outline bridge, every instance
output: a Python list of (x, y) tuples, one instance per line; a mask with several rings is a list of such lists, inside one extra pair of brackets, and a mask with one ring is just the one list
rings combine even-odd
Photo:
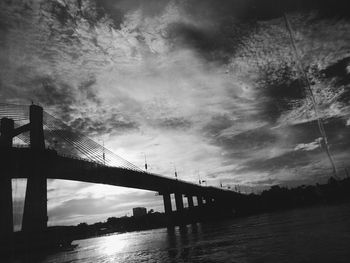
[[(238, 194), (232, 191), (213, 187), (204, 186), (144, 171), (73, 129), (65, 123), (44, 111), (42, 107), (35, 105), (26, 106), (7, 104), (0, 104), (0, 130), (1, 134), (0, 139), (0, 198), (0, 232), (3, 237), (11, 237), (13, 230), (12, 191), (11, 180), (15, 178), (27, 178), (27, 183), (22, 225), (22, 232), (37, 233), (45, 231), (48, 222), (47, 209), (47, 179), (59, 179), (111, 185), (148, 190), (156, 192), (163, 197), (165, 213), (170, 219), (173, 213), (181, 214), (185, 211), (183, 199), (187, 197), (188, 209), (195, 209), (193, 198), (197, 198), (197, 207), (201, 207), (216, 204), (223, 206), (230, 204), (237, 198)], [(171, 198), (172, 193), (175, 197), (176, 208), (172, 207)], [(23, 143), (20, 147), (14, 144), (14, 138), (18, 139)]]

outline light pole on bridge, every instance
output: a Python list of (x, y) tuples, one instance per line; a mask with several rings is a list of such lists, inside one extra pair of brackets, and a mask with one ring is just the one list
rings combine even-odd
[(201, 180), (199, 172), (199, 170), (197, 170), (198, 179), (199, 181), (198, 180), (199, 184), (200, 186), (201, 184)]
[(104, 140), (102, 141), (103, 143), (103, 157), (102, 155), (103, 158), (103, 162), (105, 166), (105, 153)]
[(103, 138), (98, 140), (102, 142), (102, 157), (103, 165), (105, 165), (105, 148), (104, 139)]
[(145, 164), (144, 162), (145, 171), (147, 172), (148, 168), (147, 160), (146, 155), (146, 153), (142, 152), (140, 153), (144, 155)]
[(174, 173), (176, 180), (178, 179), (178, 175), (176, 167), (174, 163), (172, 161), (171, 164), (173, 164), (174, 168)]

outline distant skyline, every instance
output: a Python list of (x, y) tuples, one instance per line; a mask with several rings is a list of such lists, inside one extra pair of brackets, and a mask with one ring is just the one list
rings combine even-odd
[[(323, 182), (332, 174), (331, 166), (323, 149), (313, 109), (297, 67), (282, 14), (286, 12), (295, 33), (296, 44), (309, 78), (324, 121), (332, 155), (341, 177), (349, 162), (350, 136), (350, 106), (349, 102), (350, 62), (350, 24), (344, 1), (319, 1), (235, 0), (229, 1), (199, 0), (79, 0), (75, 1), (53, 0), (16, 0), (0, 2), (0, 102), (28, 104), (32, 101), (41, 105), (48, 111), (137, 166), (143, 168), (146, 154), (149, 171), (174, 178), (175, 165), (179, 178), (198, 183), (198, 175), (210, 185), (240, 185), (244, 188), (259, 191), (276, 184), (290, 186)], [(142, 206), (162, 211), (161, 197), (147, 191), (66, 181), (53, 180), (48, 183), (49, 224), (76, 224), (82, 222), (90, 223), (130, 213), (133, 207)], [(24, 186), (22, 181), (14, 183), (16, 219), (23, 205), (20, 196)]]

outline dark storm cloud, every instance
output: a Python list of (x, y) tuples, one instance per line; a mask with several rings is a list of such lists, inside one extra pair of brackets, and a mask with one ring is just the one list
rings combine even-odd
[(167, 32), (167, 36), (174, 44), (176, 46), (190, 47), (199, 52), (202, 56), (210, 61), (214, 60), (222, 62), (228, 62), (229, 59), (238, 47), (241, 47), (244, 43), (244, 39), (248, 38), (250, 33), (254, 30), (254, 24), (250, 23), (242, 24), (235, 23), (235, 21), (229, 19), (220, 23), (220, 25), (200, 25), (181, 23), (174, 23), (169, 26)]
[(235, 122), (233, 118), (233, 115), (232, 117), (227, 114), (222, 114), (224, 115), (219, 115), (212, 117), (212, 118), (204, 128), (203, 126), (203, 131), (207, 136), (211, 137), (215, 137), (219, 135), (219, 133), (227, 128), (231, 127)]
[(252, 182), (252, 185), (258, 186), (262, 186), (267, 185), (267, 186), (276, 185), (280, 183), (277, 179), (267, 178), (269, 179), (257, 180)]
[(57, 1), (48, 1), (48, 4), (50, 4), (50, 12), (54, 15), (52, 16), (56, 17), (59, 22), (63, 25), (67, 24), (69, 22), (73, 21), (74, 17), (70, 14), (69, 10), (69, 6), (64, 4)]
[(326, 120), (325, 121), (325, 128), (328, 138), (329, 142), (331, 146), (331, 151), (334, 151), (335, 153), (340, 152), (338, 153), (343, 152), (347, 153), (350, 158), (350, 140), (348, 139), (350, 136), (350, 129), (347, 120), (343, 118), (330, 118)]
[(250, 161), (244, 163), (245, 167), (237, 170), (236, 172), (241, 172), (254, 171), (262, 173), (265, 172), (272, 174), (277, 171), (281, 169), (293, 169), (309, 165), (314, 159), (319, 159), (322, 153), (317, 148), (318, 154), (315, 158), (315, 152), (303, 151), (292, 151), (273, 158), (266, 158), (254, 159)]
[[(270, 14), (264, 8), (260, 8), (261, 14), (253, 19), (249, 16), (242, 16), (232, 23), (233, 25), (251, 23), (251, 30), (247, 30), (248, 34), (242, 34), (242, 38), (236, 37), (238, 41), (232, 43), (231, 49), (226, 49), (217, 45), (212, 45), (208, 48), (201, 48), (197, 49), (204, 53), (221, 51), (235, 53), (236, 49), (232, 46), (240, 47), (240, 41), (250, 47), (248, 54), (256, 60), (256, 67), (259, 73), (254, 78), (257, 92), (256, 101), (252, 114), (241, 114), (246, 122), (265, 121), (265, 125), (261, 128), (252, 127), (242, 132), (237, 132), (244, 123), (233, 110), (232, 115), (226, 114), (225, 118), (214, 118), (204, 127), (204, 133), (209, 137), (211, 142), (224, 150), (224, 165), (229, 164), (233, 159), (237, 160), (251, 159), (243, 165), (242, 171), (266, 172), (275, 173), (279, 170), (286, 168), (294, 169), (300, 167), (306, 167), (308, 163), (313, 163), (318, 157), (322, 159), (324, 155), (315, 154), (319, 149), (312, 152), (301, 151), (297, 152), (292, 151), (299, 144), (306, 144), (305, 149), (315, 147), (314, 141), (320, 136), (315, 121), (303, 120), (303, 123), (294, 125), (290, 123), (285, 127), (275, 128), (289, 112), (293, 112), (299, 108), (304, 108), (299, 114), (297, 118), (312, 112), (312, 108), (305, 108), (306, 92), (306, 86), (298, 71), (284, 26), (283, 21), (280, 17), (278, 22), (274, 21), (273, 24), (281, 29), (282, 36), (276, 28), (270, 32), (266, 30), (268, 23), (262, 24), (258, 20), (267, 20), (276, 18), (282, 14), (278, 8)], [(313, 54), (319, 55), (323, 52), (310, 50), (310, 55), (305, 55), (306, 61), (306, 70), (311, 80), (316, 93), (323, 92), (330, 98), (336, 94), (340, 94), (333, 100), (319, 98), (321, 110), (329, 106), (330, 114), (335, 116), (343, 114), (337, 111), (333, 111), (331, 105), (340, 102), (348, 104), (348, 63), (347, 59), (340, 59), (332, 65), (319, 64), (315, 60), (309, 64), (307, 58)], [(344, 126), (344, 119), (337, 120), (327, 119), (327, 128), (331, 144), (342, 144), (344, 148), (339, 148), (334, 152), (348, 151), (347, 143), (334, 139), (345, 134), (348, 128)], [(300, 11), (304, 12), (315, 11), (320, 12), (307, 22), (313, 24), (313, 19), (321, 20), (326, 13), (328, 17), (343, 17), (324, 9), (322, 4), (318, 7), (310, 3), (291, 6), (287, 6), (286, 11)], [(257, 38), (255, 34), (262, 35), (278, 42), (281, 49), (281, 54), (271, 46), (262, 45), (259, 41), (267, 41)], [(314, 40), (317, 28), (313, 27), (312, 31), (307, 32), (305, 39), (309, 39), (304, 45), (323, 43), (322, 33), (320, 39)], [(204, 43), (211, 43), (210, 34), (202, 34), (206, 37)], [(193, 44), (192, 35), (188, 35), (184, 39)], [(346, 117), (348, 110), (344, 104), (344, 114)], [(319, 30), (323, 29), (321, 22)], [(224, 36), (229, 40), (229, 34)], [(323, 90), (319, 87), (327, 86)], [(243, 60), (249, 58), (244, 56)], [(246, 39), (250, 39), (247, 44)]]
[(259, 149), (269, 145), (275, 143), (278, 137), (274, 134), (275, 132), (265, 125), (264, 127), (249, 130), (241, 133), (232, 137), (231, 140), (232, 145), (235, 145), (236, 150), (237, 149), (242, 149), (240, 150), (249, 149), (253, 150), (255, 149)]
[(282, 17), (283, 13), (294, 12), (318, 12), (320, 19), (326, 17), (335, 17), (340, 18), (345, 16), (350, 17), (344, 10), (346, 9), (346, 1), (340, 1), (335, 4), (330, 0), (317, 1), (311, 0), (289, 0), (285, 1), (273, 0), (234, 0), (220, 1), (220, 5), (216, 0), (190, 0), (184, 2), (183, 7), (190, 17), (197, 22), (191, 24), (185, 23), (175, 23), (169, 26), (167, 36), (178, 44), (186, 44), (198, 50), (206, 58), (212, 60), (223, 60), (228, 59), (235, 52), (237, 48), (246, 45), (246, 41), (249, 37), (259, 26), (256, 22), (264, 20), (269, 20)]
[[(30, 90), (27, 95), (28, 96), (32, 95), (32, 101), (39, 102), (44, 105), (54, 106), (55, 105), (64, 105), (68, 106), (73, 104), (76, 102), (74, 94), (74, 91), (72, 87), (65, 83), (58, 83), (53, 79), (49, 77), (37, 77), (29, 84), (33, 87), (34, 91)], [(29, 85), (27, 84), (23, 83), (23, 85)]]
[[(235, 53), (237, 47), (244, 46), (252, 33), (256, 31), (257, 24), (253, 21), (260, 20), (259, 16), (252, 18), (252, 10), (257, 9), (262, 14), (269, 13), (271, 6), (278, 7), (275, 1), (264, 1), (263, 3), (255, 1), (222, 1), (219, 6), (215, 1), (186, 1), (180, 4), (191, 17), (198, 18), (198, 23), (171, 23), (168, 28), (168, 36), (175, 46), (185, 44), (199, 51), (204, 57), (225, 62)], [(113, 18), (116, 24), (121, 23), (122, 19), (121, 13), (139, 9), (144, 10), (144, 16), (150, 16), (162, 12), (167, 3), (166, 1), (105, 1), (97, 1), (95, 6), (93, 2), (79, 1), (66, 4), (55, 1), (50, 1), (45, 4), (55, 20), (63, 27), (72, 28), (72, 34), (66, 34), (67, 30), (52, 30), (52, 35), (56, 32), (67, 36), (67, 40), (75, 39), (74, 32), (77, 19), (83, 17), (90, 21), (95, 16), (95, 24), (105, 16)], [(261, 68), (261, 99), (265, 101), (259, 106), (262, 111), (260, 117), (265, 118), (269, 121), (276, 121), (283, 112), (295, 106), (294, 101), (303, 97), (302, 86), (292, 70), (287, 65), (283, 68), (279, 65), (269, 65)], [(51, 92), (61, 101), (65, 112), (70, 109), (69, 105), (74, 96), (68, 93), (70, 87), (65, 87), (66, 84), (58, 84), (48, 79), (43, 85), (43, 95), (38, 94), (39, 101)], [(91, 87), (95, 84), (95, 79), (82, 83), (78, 89), (84, 94), (88, 101), (97, 101), (96, 95)], [(307, 4), (298, 4), (292, 5), (302, 9), (303, 7), (313, 8), (313, 3)], [(54, 105), (54, 96), (50, 96), (47, 102)], [(287, 6), (289, 10), (294, 10), (289, 3), (282, 6)], [(274, 15), (261, 15), (272, 19)], [(100, 46), (95, 38), (95, 46)], [(54, 89), (56, 85), (60, 85), (59, 89)], [(68, 95), (65, 99), (64, 94)], [(296, 65), (288, 65), (291, 67)]]
[[(323, 148), (320, 147), (322, 143), (317, 142), (318, 138), (315, 136), (320, 136), (317, 132), (317, 123), (315, 122), (300, 124), (290, 127), (290, 132), (294, 134), (294, 138), (289, 141), (289, 146), (292, 147), (296, 145), (296, 147), (281, 155), (271, 158), (267, 156), (263, 156), (256, 158), (244, 163), (242, 168), (237, 170), (237, 172), (250, 171), (273, 173), (281, 169), (295, 169), (307, 166), (323, 159), (327, 165), (328, 161)], [(327, 119), (325, 123), (325, 129), (328, 135), (331, 152), (335, 157), (342, 153), (350, 151), (350, 142), (345, 138), (348, 138), (350, 134), (350, 130), (346, 125), (344, 119), (338, 118)], [(336, 162), (341, 163), (344, 159), (336, 159)], [(249, 144), (244, 140), (242, 140), (242, 144), (246, 143), (249, 148)], [(310, 170), (310, 174), (315, 173)], [(254, 141), (254, 138), (249, 138), (253, 141)], [(308, 148), (307, 145), (313, 146)]]
[(191, 121), (186, 119), (182, 117), (167, 117), (165, 118), (156, 120), (156, 125), (157, 125), (162, 128), (173, 130), (180, 129), (187, 129), (191, 127), (192, 125)]
[[(47, 1), (40, 3), (34, 2), (18, 1), (8, 2), (3, 7), (1, 11), (0, 21), (5, 21), (12, 34), (11, 40), (8, 40), (6, 35), (1, 37), (2, 42), (7, 44), (5, 49), (9, 52), (8, 56), (3, 55), (1, 59), (6, 59), (9, 68), (4, 70), (3, 76), (5, 77), (8, 90), (15, 90), (17, 98), (27, 102), (31, 100), (44, 106), (56, 107), (61, 111), (63, 119), (67, 120), (67, 115), (71, 114), (71, 106), (77, 104), (77, 90), (83, 95), (79, 99), (86, 99), (94, 103), (98, 102), (93, 90), (95, 82), (93, 77), (76, 85), (71, 83), (70, 79), (65, 79), (60, 76), (61, 70), (69, 71), (69, 64), (67, 63), (64, 68), (60, 68), (60, 63), (64, 63), (71, 59), (77, 59), (79, 56), (79, 49), (74, 49), (74, 45), (80, 42), (74, 34), (77, 27), (76, 21), (80, 16), (72, 2), (64, 3), (57, 1)], [(6, 75), (11, 75), (17, 76), (15, 77), (6, 79)], [(35, 29), (30, 27), (36, 24)], [(18, 61), (14, 60), (18, 57)]]
[(98, 119), (94, 118), (91, 118), (87, 116), (83, 117), (79, 117), (70, 122), (70, 126), (74, 129), (82, 132), (86, 134), (106, 134), (123, 133), (129, 131), (138, 129), (138, 125), (136, 122), (122, 118), (120, 114), (110, 114), (110, 113), (106, 116), (102, 117)]
[[(296, 43), (319, 103), (320, 115), (325, 121), (331, 151), (338, 165), (347, 161), (349, 154), (349, 68), (349, 45), (348, 14), (343, 1), (318, 0), (178, 0), (168, 1), (158, 0), (91, 0), (63, 1), (59, 0), (25, 1), (0, 1), (0, 63), (5, 66), (0, 68), (1, 99), (9, 100), (18, 99), (36, 101), (76, 130), (99, 138), (107, 134), (117, 135), (107, 139), (106, 143), (128, 160), (143, 165), (145, 152), (153, 170), (165, 175), (173, 173), (169, 160), (173, 160), (185, 180), (197, 180), (193, 167), (200, 167), (203, 177), (214, 183), (222, 179), (256, 187), (284, 183), (317, 182), (317, 175), (328, 175), (329, 164), (319, 145), (320, 138), (313, 110), (305, 93), (305, 85), (297, 68), (282, 14), (287, 13), (295, 33)], [(76, 195), (82, 189), (77, 186), (68, 189), (63, 197), (61, 183), (57, 183), (51, 199), (51, 222), (77, 222), (77, 216), (90, 221), (93, 216), (91, 206), (102, 215), (118, 212), (116, 202), (131, 202), (134, 206), (135, 196), (124, 198), (101, 198), (106, 195), (105, 189), (95, 188), (89, 190), (99, 196)], [(64, 152), (74, 151), (60, 141), (56, 147), (65, 148)], [(57, 201), (55, 194), (62, 197)], [(64, 132), (58, 129), (51, 132)]]
[[(209, 178), (220, 178), (220, 176), (231, 177), (235, 180), (241, 180), (250, 185), (258, 184), (262, 180), (257, 180), (252, 177), (248, 180), (242, 178), (247, 174), (251, 174), (259, 175), (258, 178), (264, 178), (268, 173), (267, 179), (263, 179), (264, 183), (296, 185), (304, 183), (311, 183), (322, 180), (331, 174), (331, 167), (326, 155), (316, 121), (311, 121), (292, 125), (277, 127), (272, 127), (268, 125), (258, 128), (231, 135), (222, 132), (227, 128), (218, 124), (215, 125), (216, 129), (208, 129), (212, 132), (211, 143), (220, 147), (224, 152), (222, 162), (222, 166), (230, 167), (233, 158), (237, 166), (233, 167), (229, 170), (215, 171), (208, 174)], [(349, 137), (350, 130), (347, 124), (347, 119), (340, 117), (335, 118), (329, 118), (324, 121), (331, 152), (340, 173), (343, 173), (343, 168), (347, 166), (350, 148)]]
[(333, 80), (334, 86), (344, 86), (345, 90), (341, 97), (340, 96), (339, 101), (346, 103), (350, 102), (350, 57), (346, 57), (346, 58), (340, 60), (330, 65), (326, 68), (320, 72), (321, 78)]
[(297, 12), (317, 10), (324, 16), (349, 17), (349, 13), (346, 12), (347, 2), (346, 0), (339, 0), (335, 5), (333, 0), (282, 0), (284, 1), (276, 0), (228, 0), (220, 1), (220, 5), (216, 0), (191, 0), (187, 2), (188, 10), (199, 17), (208, 16), (208, 15), (214, 18), (231, 17), (235, 17), (241, 20), (254, 19), (272, 19), (282, 15), (285, 12)]
[(262, 67), (257, 82), (261, 89), (260, 88), (261, 99), (265, 101), (261, 105), (261, 112), (260, 110), (261, 117), (272, 123), (276, 121), (284, 111), (289, 110), (295, 107), (298, 100), (306, 98), (306, 88), (305, 81), (299, 78), (299, 74), (295, 71), (296, 67), (295, 63), (291, 65), (282, 62), (280, 65), (267, 65), (266, 67)]
[[(272, 145), (278, 141), (279, 137), (278, 133), (268, 125), (264, 125), (261, 127), (244, 129), (246, 130), (239, 132), (240, 126), (242, 125), (242, 121), (238, 119), (234, 119), (234, 115), (225, 114), (214, 117), (212, 119), (203, 129), (203, 133), (210, 138), (211, 142), (216, 145), (225, 150), (226, 158), (230, 159), (233, 158), (248, 158), (252, 151), (256, 151)], [(226, 129), (232, 130), (232, 132), (225, 133)]]
[(152, 16), (161, 13), (171, 0), (100, 0), (95, 2), (99, 9), (104, 12), (109, 14), (117, 24), (121, 22), (122, 15), (129, 11), (132, 11), (140, 9), (142, 10), (144, 16)]
[(49, 0), (41, 3), (39, 9), (47, 11), (52, 15), (54, 19), (58, 21), (61, 26), (69, 26), (73, 24), (76, 25), (79, 19), (82, 18), (86, 20), (91, 26), (95, 26), (98, 22), (106, 18), (106, 16), (112, 18), (114, 22), (114, 26), (119, 27), (122, 21), (123, 15), (120, 10), (116, 8), (110, 8), (115, 6), (109, 1), (96, 1), (96, 4), (94, 1), (78, 0), (71, 1), (65, 2), (53, 0)]
[[(60, 80), (57, 80), (47, 76), (45, 77), (37, 77), (27, 83), (23, 83), (23, 87), (27, 87), (27, 93), (22, 92), (21, 96), (25, 95), (29, 101), (29, 99), (36, 103), (40, 103), (40, 104), (50, 108), (54, 108), (55, 110), (54, 114), (58, 116), (67, 123), (73, 122), (77, 126), (73, 125), (74, 128), (78, 128), (80, 131), (89, 133), (91, 129), (89, 125), (95, 122), (87, 117), (86, 121), (90, 120), (85, 128), (84, 126), (78, 125), (80, 119), (75, 117), (78, 112), (74, 107), (79, 103), (92, 104), (98, 106), (100, 102), (94, 89), (96, 82), (93, 78), (82, 82), (76, 88)], [(97, 126), (99, 120), (95, 120)], [(107, 120), (111, 121), (112, 116)], [(113, 122), (111, 122), (113, 127)], [(98, 127), (95, 129), (98, 130)]]
[(95, 86), (97, 83), (96, 84), (96, 80), (93, 76), (92, 78), (86, 80), (79, 84), (78, 88), (79, 90), (88, 101), (91, 101), (97, 104), (101, 103), (96, 93)]
[[(187, 15), (193, 19), (196, 23), (179, 22), (170, 24), (166, 31), (165, 37), (173, 41), (175, 46), (180, 45), (187, 45), (201, 52), (204, 57), (213, 60), (226, 60), (235, 52), (236, 48), (245, 45), (246, 40), (252, 32), (256, 30), (257, 25), (257, 21), (274, 19), (283, 15), (283, 12), (305, 12), (316, 11), (320, 14), (339, 17), (344, 11), (345, 1), (341, 1), (335, 6), (331, 0), (315, 1), (311, 0), (307, 1), (298, 1), (256, 0), (232, 0), (220, 1), (220, 4), (213, 0), (190, 0), (186, 1), (172, 1), (182, 8)], [(157, 0), (149, 1), (142, 0), (124, 1), (103, 0), (96, 2), (96, 12), (101, 17), (105, 15), (113, 19), (115, 25), (118, 29), (123, 20), (123, 15), (129, 11), (142, 10), (143, 16), (148, 17), (161, 14), (170, 1)], [(69, 15), (64, 15), (65, 12), (60, 11), (64, 13), (59, 16), (68, 19)]]

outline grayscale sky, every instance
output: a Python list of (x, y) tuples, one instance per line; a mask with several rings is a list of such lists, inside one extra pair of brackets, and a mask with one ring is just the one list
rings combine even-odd
[[(296, 44), (319, 106), (319, 113), (324, 121), (331, 151), (340, 176), (344, 176), (344, 169), (349, 162), (350, 135), (350, 24), (344, 1), (321, 1), (235, 0), (49, 0), (9, 0), (0, 2), (0, 102), (27, 104), (33, 101), (71, 126), (100, 143), (104, 142), (106, 147), (139, 167), (143, 167), (146, 153), (150, 171), (173, 178), (175, 165), (181, 179), (197, 183), (198, 175), (210, 185), (240, 185), (244, 191), (260, 191), (276, 184), (290, 186), (323, 182), (331, 175), (331, 166), (323, 149), (314, 111), (293, 54), (289, 37), (282, 15), (287, 14), (295, 34)], [(151, 192), (108, 186), (54, 180), (49, 182), (49, 224), (72, 224), (101, 221), (111, 216), (120, 216), (131, 212), (131, 207), (142, 206), (162, 211), (161, 197)], [(22, 205), (24, 183), (14, 182), (17, 222)]]

